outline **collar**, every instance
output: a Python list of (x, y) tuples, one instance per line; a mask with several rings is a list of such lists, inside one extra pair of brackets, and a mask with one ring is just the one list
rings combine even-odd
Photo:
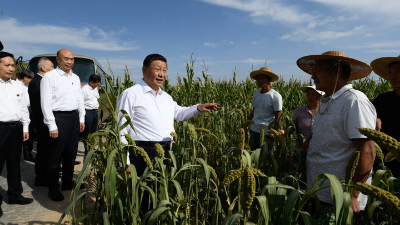
[[(143, 93), (152, 92), (154, 95), (155, 93), (155, 91), (142, 79), (139, 84), (142, 86)], [(163, 91), (160, 87), (157, 93), (157, 94), (161, 95), (163, 92)]]
[(94, 90), (98, 87), (95, 88), (92, 88), (88, 83), (86, 85), (88, 86), (90, 90)]
[(338, 98), (347, 91), (353, 88), (352, 85), (353, 84), (348, 84), (344, 86), (333, 94), (332, 97), (330, 96), (326, 96), (326, 93), (322, 98), (323, 101), (327, 101), (331, 98), (334, 100), (336, 100)]
[(5, 81), (2, 79), (0, 79), (0, 82), (3, 83), (8, 83), (12, 84), (12, 79), (11, 78), (9, 79), (6, 81)]
[[(57, 66), (56, 71), (62, 76), (66, 76), (67, 74), (68, 73), (66, 73)], [(73, 74), (70, 70), (70, 73), (67, 75), (69, 75), (69, 76)]]
[(36, 74), (42, 77), (44, 76), (38, 73)]

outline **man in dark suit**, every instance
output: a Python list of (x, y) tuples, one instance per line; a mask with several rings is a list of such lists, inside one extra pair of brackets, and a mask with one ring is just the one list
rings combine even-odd
[(53, 139), (49, 137), (49, 132), (48, 127), (44, 124), (43, 119), (43, 115), (41, 107), (40, 98), (40, 83), (42, 78), (45, 73), (49, 71), (54, 69), (53, 63), (47, 58), (41, 58), (38, 63), (38, 73), (34, 77), (30, 83), (28, 89), (33, 117), (35, 121), (35, 128), (38, 134), (37, 151), (35, 166), (35, 171), (36, 175), (35, 180), (35, 186), (47, 186), (47, 172), (49, 149), (50, 143)]

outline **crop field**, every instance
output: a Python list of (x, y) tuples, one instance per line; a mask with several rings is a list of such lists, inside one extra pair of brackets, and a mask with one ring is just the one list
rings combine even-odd
[[(204, 70), (201, 77), (195, 77), (193, 61), (187, 64), (187, 75), (179, 79), (177, 85), (164, 84), (163, 90), (169, 93), (180, 106), (188, 106), (199, 103), (216, 102), (221, 104), (219, 110), (207, 113), (183, 122), (175, 122), (176, 133), (172, 133), (172, 151), (166, 152), (158, 145), (158, 156), (151, 161), (147, 161), (148, 166), (143, 175), (138, 178), (134, 165), (126, 165), (127, 148), (132, 147), (135, 153), (145, 156), (132, 140), (126, 145), (121, 143), (119, 132), (123, 126), (130, 126), (130, 119), (124, 124), (118, 124), (116, 107), (118, 98), (123, 90), (133, 85), (128, 72), (122, 78), (111, 75), (107, 77), (108, 84), (116, 87), (101, 98), (102, 107), (112, 118), (111, 122), (103, 124), (99, 132), (92, 134), (88, 140), (91, 150), (86, 157), (77, 183), (85, 182), (90, 185), (85, 191), (73, 190), (71, 197), (71, 204), (63, 216), (69, 216), (71, 223), (96, 224), (213, 224), (217, 225), (224, 224), (398, 224), (400, 212), (398, 195), (400, 188), (398, 181), (391, 175), (391, 171), (384, 166), (385, 160), (382, 154), (376, 154), (381, 166), (374, 174), (372, 185), (352, 184), (351, 174), (358, 162), (357, 155), (348, 167), (349, 176), (343, 182), (331, 174), (321, 174), (308, 192), (305, 188), (305, 152), (295, 147), (296, 134), (281, 136), (274, 130), (269, 130), (274, 137), (273, 154), (268, 153), (268, 143), (261, 140), (262, 147), (252, 151), (249, 146), (249, 123), (247, 117), (251, 111), (252, 94), (259, 89), (255, 82), (249, 79), (238, 82), (234, 72), (231, 80), (214, 81)], [(305, 95), (300, 90), (300, 86), (311, 85), (313, 81), (305, 82), (291, 79), (287, 81), (280, 79), (271, 86), (283, 96), (283, 113), (280, 123), (280, 129), (292, 126), (291, 117), (294, 110), (305, 103)], [(373, 80), (368, 77), (353, 83), (354, 88), (364, 92), (371, 100), (380, 94), (392, 89), (385, 80)], [(366, 210), (359, 214), (353, 214), (350, 205), (351, 192), (355, 186), (364, 193), (370, 195)], [(332, 209), (318, 210), (321, 203), (315, 197), (315, 193), (324, 188), (331, 189), (334, 202)], [(367, 130), (363, 132), (383, 147), (390, 139), (382, 134)], [(396, 158), (400, 153), (400, 146), (398, 142), (393, 142), (393, 150), (386, 160)], [(145, 201), (149, 201), (148, 213), (141, 215), (139, 206)], [(86, 207), (86, 199), (89, 195), (95, 199), (94, 207)], [(75, 205), (80, 205), (82, 210), (79, 217), (75, 216)], [(330, 186), (317, 183), (324, 180), (330, 180)]]

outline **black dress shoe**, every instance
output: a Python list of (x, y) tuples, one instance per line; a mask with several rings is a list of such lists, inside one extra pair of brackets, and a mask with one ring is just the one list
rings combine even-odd
[[(75, 188), (76, 184), (75, 182), (71, 182), (73, 183), (70, 185), (62, 185), (61, 189), (62, 191), (71, 190)], [(85, 184), (81, 183), (79, 190), (80, 188), (80, 190), (85, 188)]]
[(78, 165), (82, 162), (79, 161), (74, 161), (74, 165)]
[(31, 198), (26, 198), (22, 196), (18, 197), (20, 198), (13, 199), (9, 199), (9, 203), (7, 204), (15, 204), (24, 205), (29, 204), (33, 202), (33, 199)]
[(3, 215), (3, 212), (0, 206), (0, 219)]
[(56, 201), (62, 201), (64, 200), (64, 196), (63, 195), (59, 190), (49, 190), (48, 195), (49, 196), (51, 200)]

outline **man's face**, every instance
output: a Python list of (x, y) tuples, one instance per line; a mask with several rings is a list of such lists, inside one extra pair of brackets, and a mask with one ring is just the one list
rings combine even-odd
[(27, 86), (28, 86), (32, 79), (30, 78), (24, 77), (23, 81), (22, 81), (26, 87)]
[(336, 77), (333, 75), (334, 73), (328, 71), (324, 62), (320, 61), (314, 66), (314, 70), (311, 78), (314, 80), (314, 84), (316, 85), (316, 89), (319, 90), (323, 91), (327, 93), (331, 90), (333, 85), (334, 87)]
[(66, 73), (69, 73), (71, 70), (74, 64), (74, 56), (72, 52), (70, 50), (66, 49), (63, 49), (59, 51), (59, 56), (56, 57), (58, 65), (58, 67)]
[(94, 89), (99, 86), (100, 82), (94, 83), (96, 82), (89, 81), (88, 83), (90, 87)]
[(41, 70), (42, 69), (44, 73), (46, 73), (54, 69), (54, 67), (53, 63), (49, 60), (45, 60), (42, 65), (42, 66)]
[(388, 79), (393, 88), (400, 88), (400, 62), (394, 64), (389, 67)]
[(3, 81), (8, 81), (12, 76), (15, 70), (14, 59), (8, 56), (0, 59), (0, 79), (5, 80)]
[(269, 76), (264, 75), (260, 74), (261, 75), (257, 75), (255, 78), (257, 83), (260, 88), (266, 85), (269, 85), (270, 84), (270, 80), (271, 80)]
[(307, 93), (306, 91), (306, 96), (307, 104), (316, 104), (319, 100), (320, 102), (320, 99), (321, 95), (315, 90), (311, 88), (308, 88)]
[(152, 64), (148, 67), (143, 66), (142, 71), (144, 76), (144, 80), (153, 90), (158, 91), (158, 89), (162, 86), (165, 81), (167, 77), (167, 66), (165, 62), (158, 60), (156, 60), (152, 62)]

